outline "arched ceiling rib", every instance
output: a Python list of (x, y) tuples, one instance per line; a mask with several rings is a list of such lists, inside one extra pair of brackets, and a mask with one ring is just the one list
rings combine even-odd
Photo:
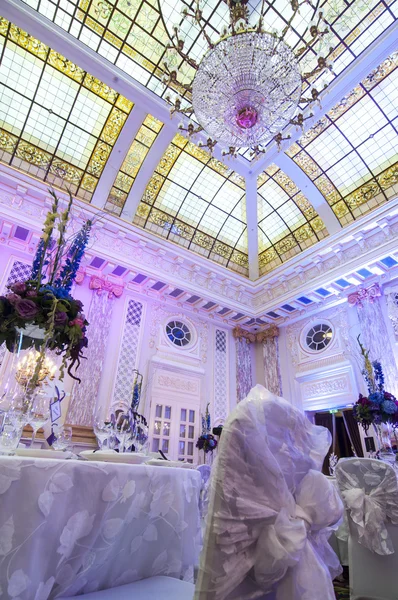
[(107, 201), (116, 177), (127, 154), (131, 143), (131, 137), (135, 135), (141, 126), (142, 122), (146, 115), (144, 111), (138, 107), (135, 107), (135, 110), (131, 112), (109, 156), (101, 175), (101, 185), (98, 185), (91, 200), (92, 204), (100, 208), (106, 207), (108, 210)]

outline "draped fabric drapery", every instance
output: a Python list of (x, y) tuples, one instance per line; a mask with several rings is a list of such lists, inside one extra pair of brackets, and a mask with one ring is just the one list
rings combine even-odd
[(278, 336), (270, 337), (264, 340), (263, 345), (264, 373), (265, 387), (272, 393), (278, 396), (282, 396), (282, 390), (280, 369), (279, 356), (279, 351)]
[[(398, 397), (398, 370), (395, 362), (394, 355), (383, 314), (381, 303), (386, 301), (377, 287), (378, 294), (363, 294), (363, 297), (356, 301), (353, 294), (351, 304), (355, 303), (361, 330), (361, 338), (363, 345), (370, 351), (370, 359), (380, 361), (382, 365), (385, 379), (385, 389), (391, 393)], [(372, 288), (362, 291), (365, 292)]]
[(244, 338), (236, 338), (236, 370), (237, 392), (237, 401), (239, 402), (247, 396), (251, 389), (253, 384), (252, 379), (252, 367), (250, 343)]
[(352, 410), (344, 410), (343, 414), (345, 426), (349, 435), (352, 445), (357, 457), (364, 457), (362, 446), (358, 423), (355, 421)]
[(83, 359), (78, 371), (78, 375), (82, 383), (74, 382), (66, 418), (68, 424), (89, 426), (93, 425), (93, 413), (98, 394), (109, 334), (112, 314), (115, 301), (114, 297), (104, 290), (94, 292), (90, 308), (88, 320), (90, 324), (87, 329), (88, 347), (84, 353), (86, 360)]

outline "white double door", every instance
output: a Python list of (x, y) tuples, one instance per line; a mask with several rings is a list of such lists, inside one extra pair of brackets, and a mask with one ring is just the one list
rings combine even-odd
[(157, 452), (160, 450), (171, 460), (186, 461), (192, 463), (197, 463), (197, 450), (195, 446), (200, 431), (199, 416), (199, 408), (195, 403), (191, 403), (178, 400), (168, 401), (157, 401), (153, 398), (152, 402), (150, 416), (150, 452)]

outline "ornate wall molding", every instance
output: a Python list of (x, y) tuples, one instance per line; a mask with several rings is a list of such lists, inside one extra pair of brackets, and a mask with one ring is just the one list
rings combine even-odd
[[(342, 268), (354, 271), (367, 265), (396, 250), (398, 234), (398, 197), (334, 235), (310, 248), (254, 283), (182, 248), (175, 249), (172, 245), (111, 215), (105, 221), (96, 223), (92, 235), (92, 244), (88, 253), (89, 258), (96, 255), (106, 259), (107, 264), (120, 264), (126, 266), (131, 274), (142, 273), (148, 277), (148, 283), (138, 287), (131, 281), (134, 277), (126, 277), (126, 288), (140, 295), (155, 295), (169, 305), (177, 303), (169, 295), (168, 290), (180, 287), (188, 294), (198, 294), (203, 300), (199, 307), (184, 305), (184, 309), (202, 312), (202, 307), (209, 301), (214, 302), (214, 308), (206, 312), (206, 318), (214, 318), (215, 322), (232, 327), (238, 323), (232, 319), (238, 313), (242, 314), (241, 323), (257, 317), (274, 324), (266, 314), (271, 311), (277, 311), (281, 304), (292, 302), (301, 294), (306, 294), (342, 275)], [(47, 210), (48, 196), (46, 185), (1, 164), (0, 169), (0, 244), (12, 247), (16, 242), (12, 238), (13, 223), (27, 228), (34, 233), (27, 243), (17, 242), (18, 249), (30, 255), (34, 253), (42, 223)], [(307, 314), (338, 302), (345, 295), (344, 291), (336, 289), (334, 294), (323, 300), (319, 299), (311, 305), (298, 309)], [(78, 228), (83, 220), (94, 216), (95, 208), (76, 199), (74, 227)], [(387, 283), (391, 277), (398, 277), (398, 266), (374, 276), (380, 284)], [(150, 289), (150, 281), (158, 278), (161, 271), (166, 290), (156, 293)], [(280, 317), (275, 323), (279, 326), (298, 317), (298, 310)], [(232, 311), (221, 317), (218, 313), (220, 306), (228, 306)], [(107, 278), (111, 270), (98, 274)], [(254, 321), (251, 326), (252, 331), (256, 325)], [(87, 274), (92, 274), (88, 265)]]
[(239, 340), (246, 339), (247, 343), (262, 343), (269, 339), (274, 338), (279, 336), (279, 329), (275, 326), (270, 326), (269, 328), (265, 329), (255, 332), (249, 331), (240, 327), (235, 327), (232, 332), (234, 338)]
[(316, 382), (310, 382), (302, 384), (302, 389), (303, 399), (306, 400), (316, 398), (320, 396), (340, 394), (351, 391), (350, 381), (348, 375), (342, 375), (338, 377), (329, 378)]

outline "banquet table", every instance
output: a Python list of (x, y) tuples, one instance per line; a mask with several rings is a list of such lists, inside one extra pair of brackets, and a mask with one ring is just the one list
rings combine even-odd
[(190, 469), (41, 458), (0, 456), (0, 595), (2, 599), (23, 600), (50, 600), (113, 587), (156, 575), (169, 575), (175, 577), (189, 579), (197, 562), (200, 540), (200, 525), (198, 504), (201, 481), (200, 473)]

